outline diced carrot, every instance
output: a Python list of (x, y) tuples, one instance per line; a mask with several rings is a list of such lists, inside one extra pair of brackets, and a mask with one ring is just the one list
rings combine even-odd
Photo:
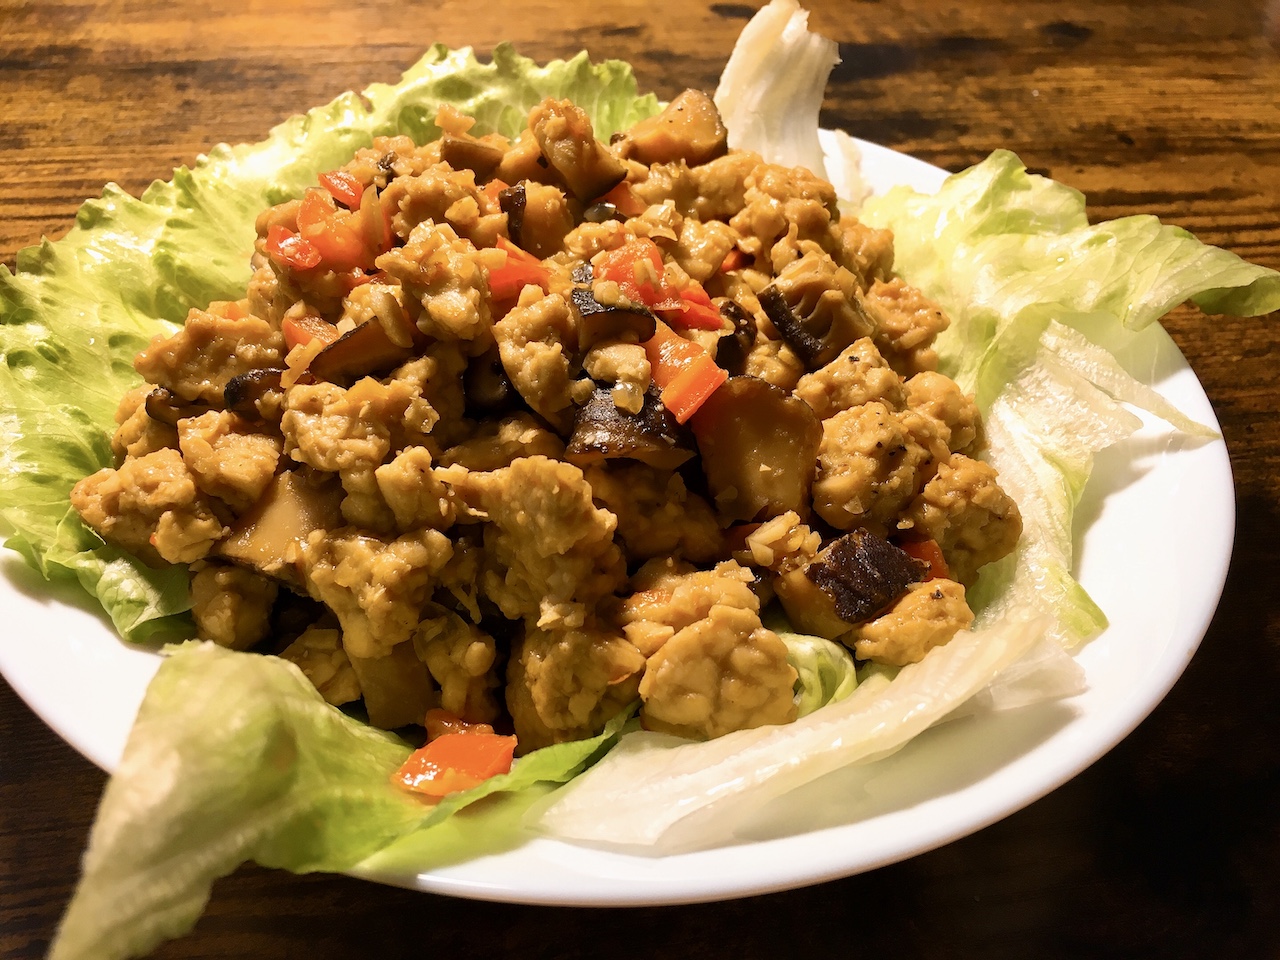
[(413, 792), (436, 797), (471, 788), (494, 776), (508, 772), (512, 765), (517, 737), (483, 733), (445, 733), (413, 753), (392, 776), (393, 782)]
[(697, 410), (728, 378), (727, 372), (717, 366), (711, 356), (699, 345), (681, 337), (659, 320), (653, 338), (643, 344), (651, 368), (653, 381), (661, 390), (661, 401), (679, 423), (685, 423)]
[(931, 539), (924, 540), (910, 540), (900, 543), (899, 547), (910, 556), (929, 564), (929, 570), (926, 579), (949, 579), (949, 570), (944, 556), (940, 547), (936, 541)]

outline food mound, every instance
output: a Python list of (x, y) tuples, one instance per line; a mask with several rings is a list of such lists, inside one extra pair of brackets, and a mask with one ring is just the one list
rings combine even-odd
[(892, 236), (839, 213), (833, 187), (802, 168), (787, 169), (727, 148), (726, 131), (709, 97), (691, 90), (605, 145), (570, 101), (543, 100), (518, 138), (471, 135), (472, 120), (445, 106), (436, 117), (442, 136), (420, 147), (406, 137), (380, 138), (303, 195), (262, 213), (246, 298), (194, 310), (176, 335), (155, 340), (134, 361), (145, 382), (122, 399), (112, 445), (118, 463), (79, 482), (71, 501), (89, 527), (151, 563), (190, 564), (192, 609), (199, 637), (236, 649), (260, 648), (294, 662), (331, 704), (362, 700), (371, 723), (388, 729), (418, 723), (437, 707), (467, 722), (514, 727), (521, 751), (591, 735), (638, 698), (645, 727), (699, 739), (795, 719), (795, 676), (784, 641), (760, 616), (776, 600), (795, 629), (844, 642), (860, 660), (910, 664), (971, 623), (965, 592), (981, 566), (1011, 552), (1022, 530), (1018, 509), (980, 458), (984, 433), (974, 400), (937, 372), (932, 342), (949, 321), (927, 297), (892, 276)]

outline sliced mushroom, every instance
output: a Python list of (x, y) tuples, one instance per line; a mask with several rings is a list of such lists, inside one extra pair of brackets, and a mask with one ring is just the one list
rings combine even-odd
[(707, 399), (692, 419), (707, 485), (721, 514), (736, 520), (764, 520), (793, 510), (803, 519), (810, 513), (812, 487), (823, 426), (808, 404), (767, 381), (751, 376), (731, 377)]
[(674, 469), (694, 457), (693, 438), (686, 427), (681, 426), (661, 403), (658, 391), (651, 385), (639, 414), (630, 414), (616, 407), (611, 390), (608, 386), (598, 386), (586, 404), (579, 408), (565, 453), (565, 459), (581, 467), (607, 459), (624, 458), (636, 460), (661, 469)]
[(345, 493), (333, 477), (319, 478), (305, 470), (282, 472), (262, 498), (236, 521), (230, 532), (213, 550), (216, 555), (296, 586), (301, 582), (294, 564), (298, 550), (312, 531), (337, 527), (342, 521), (340, 506)]
[(358, 681), (370, 724), (381, 729), (393, 729), (412, 724), (423, 725), (427, 710), (438, 705), (438, 698), (427, 667), (417, 658), (412, 641), (406, 641), (394, 646), (386, 656), (375, 658), (358, 657), (347, 654)]
[(344, 334), (317, 354), (309, 365), (309, 372), (318, 380), (334, 382), (357, 378), (376, 372), (388, 370), (405, 362), (414, 355), (412, 346), (404, 346), (394, 343), (381, 321), (371, 320), (360, 325)]
[(652, 338), (656, 332), (656, 316), (641, 305), (623, 306), (601, 304), (588, 287), (576, 287), (571, 293), (571, 302), (579, 320), (579, 348), (585, 351), (595, 344), (607, 339), (632, 339), (639, 344)]
[(928, 574), (928, 564), (910, 557), (907, 553), (875, 534), (859, 529), (835, 540), (809, 561), (781, 573), (774, 581), (775, 591), (793, 625), (801, 631), (836, 640), (857, 624), (870, 620), (889, 607), (914, 583), (924, 580)]
[(446, 133), (440, 139), (441, 159), (456, 170), (469, 169), (475, 173), (478, 180), (484, 180), (489, 178), (503, 158), (504, 151), (495, 145), (468, 135), (459, 136), (454, 134)]
[(712, 99), (703, 91), (688, 89), (679, 95), (658, 115), (635, 124), (618, 143), (619, 155), (647, 164), (671, 163), (683, 160), (690, 166), (700, 165), (727, 153), (727, 131)]
[(224, 408), (250, 419), (260, 419), (262, 415), (258, 404), (269, 393), (282, 391), (281, 378), (284, 370), (272, 368), (251, 371), (231, 378), (224, 387)]
[(213, 409), (211, 405), (203, 403), (186, 401), (165, 387), (157, 387), (147, 395), (144, 403), (146, 412), (151, 419), (175, 428), (179, 420), (199, 416)]
[(739, 375), (745, 372), (747, 358), (756, 340), (757, 330), (754, 319), (738, 304), (732, 300), (726, 300), (720, 307), (720, 314), (733, 325), (732, 333), (717, 340), (715, 359), (717, 364), (731, 375)]
[(759, 302), (768, 318), (810, 371), (818, 369), (833, 360), (847, 346), (876, 329), (875, 322), (867, 315), (860, 299), (846, 297), (837, 290), (824, 290), (805, 311), (803, 316), (797, 314), (776, 285), (769, 285), (759, 295)]
[(590, 120), (582, 109), (567, 100), (556, 100), (547, 98), (530, 113), (529, 125), (543, 156), (578, 200), (588, 203), (603, 195), (626, 178), (626, 167), (610, 149), (595, 138)]

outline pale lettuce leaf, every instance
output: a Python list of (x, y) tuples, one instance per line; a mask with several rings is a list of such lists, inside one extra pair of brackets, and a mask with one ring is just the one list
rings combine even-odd
[(794, 0), (771, 0), (744, 28), (723, 71), (714, 99), (729, 132), (729, 146), (759, 153), (768, 161), (788, 166), (804, 166), (820, 177), (826, 178), (826, 167), (818, 133), (818, 118), (828, 78), (839, 58), (835, 42), (807, 30), (808, 13)]
[(1041, 334), (1051, 320), (1077, 327), (1141, 329), (1189, 299), (1207, 310), (1254, 316), (1280, 309), (1280, 274), (1203, 243), (1180, 228), (1164, 225), (1151, 216), (1135, 216), (1089, 225), (1082, 193), (1029, 172), (1013, 153), (998, 150), (985, 161), (947, 179), (936, 195), (921, 194), (903, 186), (868, 201), (860, 217), (871, 225), (893, 229), (895, 242), (895, 272), (945, 306), (954, 323), (938, 340), (941, 369), (977, 395), (984, 408), (1035, 355)]
[(790, 724), (739, 731), (700, 744), (658, 734), (629, 734), (599, 763), (566, 787), (533, 825), (556, 836), (593, 844), (634, 848), (653, 853), (669, 854), (730, 841), (735, 828), (766, 802), (848, 764), (866, 761), (895, 751), (985, 687), (995, 675), (1024, 655), (1045, 632), (1045, 621), (1008, 618), (986, 629), (962, 633), (915, 664), (902, 668), (892, 680), (871, 676), (847, 697)]
[[(440, 824), (478, 801), (491, 798), (523, 808), (522, 794), (538, 795), (537, 786), (568, 781), (610, 747), (635, 709), (618, 714), (597, 737), (543, 748), (516, 761), (511, 771), (431, 804), (393, 786), (389, 777), (410, 753), (410, 747), (394, 735), (371, 728), (327, 704), (296, 666), (280, 658), (236, 653), (209, 643), (186, 643), (166, 658), (149, 686), (120, 763), (102, 798), (83, 864), (83, 874), (51, 952), (51, 960), (111, 960), (146, 953), (164, 939), (182, 935), (193, 926), (208, 899), (213, 882), (247, 860), (296, 872), (348, 870), (405, 836)], [(485, 838), (463, 818), (453, 830), (479, 850)]]

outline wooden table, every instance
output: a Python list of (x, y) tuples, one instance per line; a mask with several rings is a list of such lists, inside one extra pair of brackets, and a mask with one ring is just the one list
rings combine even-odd
[[(1274, 602), (1280, 594), (1280, 351), (1270, 318), (1237, 320), (1180, 309), (1166, 323), (1214, 402), (1232, 454), (1239, 508), (1235, 555), (1222, 604), (1194, 661), (1171, 695), (1135, 733), (1095, 766), (1043, 800), (974, 836), (898, 865), (809, 889), (713, 905), (625, 910), (551, 909), (450, 900), (329, 876), (296, 877), (249, 868), (220, 883), (195, 934), (160, 948), (159, 957), (591, 957), (837, 955), (928, 957), (1263, 957), (1280, 953), (1280, 619)], [(814, 1), (813, 25), (842, 44), (824, 120), (953, 170), (977, 161), (997, 146), (1013, 148), (1030, 167), (1086, 190), (1096, 219), (1149, 211), (1269, 267), (1280, 268), (1280, 71), (1263, 0), (952, 0)], [(578, 51), (632, 60), (642, 85), (668, 98), (687, 85), (710, 87), (753, 4), (623, 0), (597, 5), (541, 0), (249, 2), (0, 0), (0, 261), (11, 263), (18, 247), (65, 232), (79, 203), (113, 179), (134, 193), (219, 140), (258, 140), (276, 120), (348, 89), (395, 78), (433, 40), (490, 51), (503, 38), (541, 60)], [(43, 726), (5, 685), (0, 685), (0, 955), (40, 957), (68, 896), (104, 776)]]

